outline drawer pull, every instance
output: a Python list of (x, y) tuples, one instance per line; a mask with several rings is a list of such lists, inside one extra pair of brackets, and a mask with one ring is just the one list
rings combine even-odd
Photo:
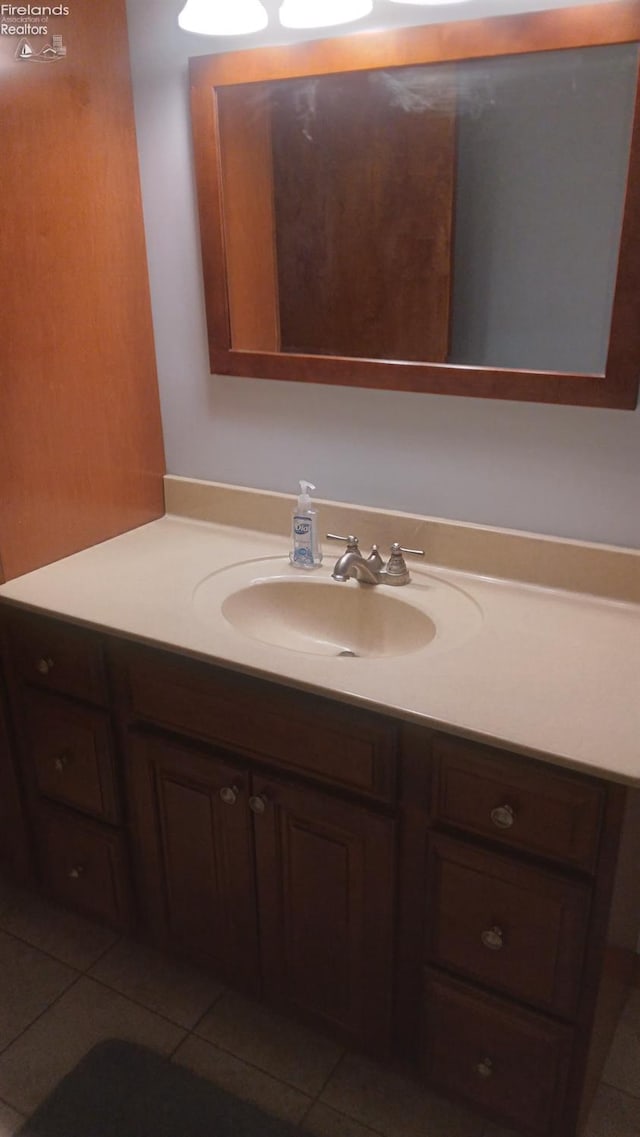
[(40, 675), (48, 675), (55, 665), (52, 657), (44, 657), (39, 658), (36, 664), (36, 669)]
[(257, 795), (249, 797), (249, 806), (253, 813), (260, 815), (264, 814), (268, 803), (267, 798), (263, 795)]
[(233, 785), (234, 786), (226, 786), (219, 790), (220, 797), (224, 804), (231, 806), (235, 805), (240, 791), (237, 786)]
[(71, 870), (68, 874), (68, 878), (72, 880), (79, 880), (85, 871), (85, 867), (82, 865), (78, 865)]
[(481, 933), (481, 941), (484, 946), (490, 950), (497, 951), (501, 950), (504, 945), (504, 934), (502, 929), (498, 925), (493, 927)]
[(71, 755), (69, 751), (65, 751), (54, 760), (54, 767), (57, 773), (63, 773), (70, 761)]
[(509, 804), (505, 804), (492, 809), (490, 815), (492, 823), (499, 829), (508, 829), (513, 826), (515, 819), (515, 814), (513, 809)]
[(491, 1058), (485, 1057), (476, 1065), (475, 1070), (479, 1076), (485, 1079), (492, 1077), (493, 1073), (493, 1064)]

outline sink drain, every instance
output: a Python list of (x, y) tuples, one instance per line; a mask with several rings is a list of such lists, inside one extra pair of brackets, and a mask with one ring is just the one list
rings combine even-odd
[(338, 652), (338, 657), (348, 657), (359, 658), (358, 654), (350, 650), (346, 649)]

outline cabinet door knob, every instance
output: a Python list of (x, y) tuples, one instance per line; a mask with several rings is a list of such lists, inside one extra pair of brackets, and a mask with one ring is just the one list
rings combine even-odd
[(484, 946), (489, 949), (495, 951), (501, 950), (504, 945), (504, 934), (502, 929), (498, 926), (494, 926), (486, 930), (481, 933), (481, 941)]
[(52, 657), (44, 657), (39, 658), (36, 664), (36, 669), (40, 675), (47, 675), (54, 668), (54, 662)]
[(515, 819), (515, 814), (513, 808), (507, 804), (493, 808), (490, 815), (492, 823), (499, 829), (508, 829), (513, 826)]
[(476, 1065), (475, 1069), (478, 1075), (483, 1078), (486, 1079), (490, 1078), (493, 1074), (493, 1064), (491, 1058), (485, 1057)]
[(253, 813), (260, 815), (264, 813), (268, 803), (267, 798), (263, 795), (254, 795), (249, 798), (249, 806)]
[(220, 797), (224, 804), (232, 806), (236, 804), (240, 790), (234, 785), (232, 786), (226, 786), (220, 789), (219, 793)]
[(54, 760), (54, 767), (57, 773), (63, 773), (70, 761), (71, 756), (69, 751), (64, 751)]
[(74, 880), (79, 880), (85, 871), (85, 867), (82, 865), (78, 865), (71, 870), (68, 874), (69, 879)]

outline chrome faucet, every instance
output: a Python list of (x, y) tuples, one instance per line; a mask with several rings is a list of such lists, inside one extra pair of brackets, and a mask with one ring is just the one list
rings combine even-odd
[(374, 585), (380, 583), (380, 573), (385, 565), (378, 551), (377, 546), (373, 546), (369, 557), (365, 559), (359, 549), (358, 538), (352, 535), (342, 538), (332, 534), (327, 534), (328, 538), (346, 541), (347, 547), (344, 553), (338, 558), (331, 576), (338, 581), (345, 581), (350, 578), (354, 578), (362, 583)]
[(365, 584), (376, 585), (383, 583), (394, 585), (403, 585), (409, 583), (410, 575), (404, 560), (403, 553), (424, 556), (424, 550), (405, 549), (397, 543), (392, 544), (390, 557), (386, 565), (379, 552), (377, 545), (373, 545), (369, 556), (365, 559), (360, 551), (358, 538), (352, 535), (344, 537), (333, 534), (326, 534), (328, 539), (346, 541), (346, 549), (336, 562), (332, 575), (335, 580), (343, 582), (351, 578)]

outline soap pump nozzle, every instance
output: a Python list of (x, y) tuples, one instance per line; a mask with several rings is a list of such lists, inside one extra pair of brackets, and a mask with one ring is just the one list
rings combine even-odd
[(300, 493), (298, 497), (298, 506), (302, 512), (311, 509), (312, 501), (309, 491), (315, 491), (316, 487), (311, 483), (304, 480), (300, 480)]

